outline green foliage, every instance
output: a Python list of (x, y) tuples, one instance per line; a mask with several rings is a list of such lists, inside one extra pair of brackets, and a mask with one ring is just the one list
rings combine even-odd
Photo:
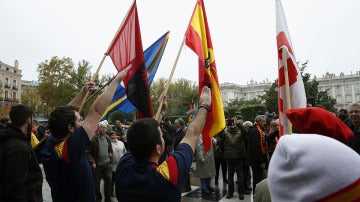
[[(326, 91), (320, 91), (319, 93), (318, 88), (319, 82), (314, 79), (311, 80), (311, 74), (307, 73), (305, 73), (305, 70), (308, 64), (308, 60), (300, 65), (300, 70), (303, 80), (306, 95), (308, 103), (312, 103), (314, 107), (322, 107), (330, 111), (335, 112), (336, 110), (335, 108), (336, 100), (328, 95), (328, 90)], [(277, 80), (275, 80), (275, 81), (272, 85), (269, 90), (265, 91), (265, 94), (260, 98), (264, 100), (265, 100), (265, 104), (267, 111), (272, 112), (278, 112), (278, 97), (277, 84)]]
[(125, 114), (118, 111), (116, 111), (112, 113), (108, 118), (108, 122), (112, 124), (117, 120), (121, 121), (122, 123), (126, 123), (125, 122), (134, 120), (135, 115), (135, 111), (129, 114)]
[(262, 100), (254, 98), (256, 99), (247, 100), (241, 99), (234, 99), (230, 100), (230, 101), (224, 109), (225, 117), (228, 118), (234, 117), (236, 115), (242, 115), (240, 109), (246, 107), (254, 105), (258, 105), (261, 104), (261, 101)]
[(22, 104), (23, 104), (27, 106), (34, 112), (35, 116), (38, 116), (39, 114), (43, 114), (43, 112), (38, 112), (38, 109), (43, 105), (40, 101), (38, 97), (38, 93), (37, 88), (28, 86), (23, 86), (22, 89), (21, 98)]
[(79, 62), (76, 68), (71, 58), (65, 57), (61, 59), (54, 55), (50, 60), (46, 60), (38, 65), (37, 70), (39, 74), (39, 81), (38, 94), (42, 101), (46, 101), (47, 105), (47, 111), (51, 110), (51, 108), (69, 103), (81, 89), (84, 83), (91, 79), (90, 68), (89, 62), (83, 60)]
[[(192, 81), (182, 78), (170, 84), (167, 94), (170, 99), (168, 103), (169, 107), (167, 111), (167, 117), (176, 116), (184, 116), (189, 109), (190, 103), (193, 100), (197, 100), (198, 94), (198, 88)], [(156, 113), (159, 105), (158, 100), (161, 94), (165, 89), (166, 81), (164, 78), (160, 78), (160, 79), (153, 82), (150, 88), (151, 95), (155, 113)]]
[(243, 116), (243, 120), (246, 121), (251, 121), (253, 122), (257, 113), (260, 111), (265, 112), (266, 108), (266, 106), (262, 104), (256, 104), (254, 105), (250, 105), (240, 108), (240, 114)]
[(316, 101), (316, 102), (320, 104), (318, 106), (323, 108), (331, 112), (335, 113), (337, 111), (335, 107), (336, 101), (336, 99), (330, 97), (328, 94), (329, 89), (325, 90), (327, 91), (320, 91), (318, 94)]
[(264, 100), (264, 105), (266, 106), (266, 110), (270, 112), (274, 112), (278, 113), (278, 80), (275, 80), (274, 82), (269, 89), (270, 90), (265, 90), (265, 94), (259, 97), (263, 100)]

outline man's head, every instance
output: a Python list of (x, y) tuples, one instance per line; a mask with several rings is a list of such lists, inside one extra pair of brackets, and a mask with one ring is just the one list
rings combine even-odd
[(63, 105), (65, 106), (61, 106), (57, 107), (51, 112), (48, 123), (48, 126), (53, 136), (58, 139), (62, 138), (73, 132), (78, 128), (81, 126), (80, 114), (77, 112), (78, 108), (74, 106), (68, 105)]
[(0, 119), (0, 123), (5, 124), (6, 126), (7, 122), (8, 124), (10, 119), (7, 117), (4, 117)]
[(270, 132), (272, 132), (276, 130), (279, 130), (279, 121), (277, 118), (276, 120), (272, 120), (270, 123)]
[(256, 124), (260, 126), (261, 127), (265, 127), (266, 122), (266, 118), (265, 115), (257, 115), (255, 118), (255, 120)]
[(129, 149), (137, 162), (144, 162), (149, 160), (154, 155), (159, 157), (162, 155), (165, 146), (161, 131), (158, 122), (151, 118), (145, 118), (136, 121), (131, 125), (127, 132), (127, 141)]
[(227, 127), (231, 127), (234, 126), (234, 119), (233, 118), (230, 118), (226, 119), (226, 125)]
[(355, 126), (358, 127), (360, 126), (360, 104), (358, 103), (354, 103), (350, 105), (349, 104), (348, 110), (350, 119)]
[(105, 135), (107, 130), (107, 124), (103, 122), (100, 122), (98, 126), (98, 133), (101, 135)]
[(347, 110), (345, 109), (340, 109), (338, 112), (338, 118), (340, 118), (342, 120), (346, 119), (348, 116)]
[(27, 128), (25, 129), (27, 130), (22, 132), (30, 133), (32, 129), (32, 118), (33, 112), (29, 108), (24, 105), (16, 105), (11, 107), (10, 114), (9, 114), (12, 125), (13, 125), (19, 128)]
[(250, 121), (245, 121), (243, 124), (244, 127), (246, 131), (248, 131), (250, 127), (254, 126), (252, 125), (254, 124)]
[(185, 126), (185, 122), (184, 121), (182, 118), (179, 118), (174, 121), (174, 126), (176, 129), (181, 128)]

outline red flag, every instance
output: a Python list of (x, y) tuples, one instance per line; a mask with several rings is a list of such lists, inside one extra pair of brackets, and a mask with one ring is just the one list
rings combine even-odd
[(287, 99), (285, 86), (284, 65), (282, 51), (285, 50), (286, 54), (286, 58), (285, 58), (288, 70), (289, 83), (290, 91), (290, 102), (291, 108), (306, 108), (306, 96), (303, 82), (300, 70), (297, 64), (293, 49), (291, 42), (290, 35), (288, 31), (286, 20), (282, 7), (281, 0), (276, 0), (276, 23), (278, 58), (278, 109), (279, 111), (280, 135), (287, 134), (288, 132), (288, 121), (285, 113), (288, 108), (286, 102), (287, 104)]
[(137, 118), (149, 117), (153, 117), (154, 114), (148, 86), (147, 72), (145, 67), (141, 35), (138, 17), (136, 2), (134, 2), (119, 31), (112, 44), (109, 49), (108, 54), (111, 58), (117, 70), (120, 71), (130, 65), (132, 65), (132, 67), (127, 74), (123, 81), (124, 81), (127, 96), (129, 100), (138, 110)]
[(211, 144), (211, 138), (217, 134), (225, 128), (225, 120), (223, 108), (217, 73), (213, 48), (210, 34), (208, 26), (206, 14), (204, 5), (203, 0), (197, 0), (191, 19), (186, 32), (186, 45), (192, 49), (199, 57), (199, 95), (204, 85), (210, 87), (212, 92), (212, 101), (211, 110), (208, 114), (202, 133), (205, 151), (207, 152), (210, 148)]

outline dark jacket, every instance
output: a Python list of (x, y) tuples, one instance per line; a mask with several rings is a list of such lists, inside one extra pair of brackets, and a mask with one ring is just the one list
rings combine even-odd
[(19, 129), (8, 123), (8, 127), (0, 132), (0, 157), (1, 161), (0, 168), (0, 201), (30, 201), (42, 201), (42, 188), (43, 176), (34, 152), (30, 144), (30, 135), (23, 134), (23, 132)]
[(358, 128), (357, 128), (353, 125), (349, 128), (353, 131), (354, 135), (354, 140), (352, 142), (351, 141), (349, 146), (355, 151), (359, 154), (360, 154), (360, 127)]
[(241, 126), (240, 128), (235, 126), (228, 126), (219, 136), (217, 140), (219, 141), (218, 143), (220, 147), (220, 148), (224, 148), (224, 157), (225, 159), (236, 158), (244, 158), (246, 157), (246, 153), (244, 143), (247, 137), (247, 132)]
[[(99, 137), (97, 133), (91, 140), (90, 146), (86, 151), (86, 155), (90, 164), (91, 165), (93, 165), (95, 162), (96, 166), (98, 163), (99, 145)], [(109, 137), (105, 135), (106, 139), (108, 143), (108, 152), (110, 160), (111, 160), (110, 156), (110, 152), (112, 155), (113, 151), (111, 141)]]
[(184, 126), (176, 130), (175, 134), (174, 143), (174, 150), (176, 149), (183, 138), (185, 136), (186, 132), (186, 127)]
[[(261, 144), (261, 139), (259, 131), (257, 129), (256, 125), (253, 126), (249, 128), (247, 155), (247, 163), (252, 166), (259, 166), (264, 163), (267, 163), (267, 154), (262, 152), (261, 149), (260, 142)], [(266, 147), (266, 145), (262, 145), (265, 147)]]

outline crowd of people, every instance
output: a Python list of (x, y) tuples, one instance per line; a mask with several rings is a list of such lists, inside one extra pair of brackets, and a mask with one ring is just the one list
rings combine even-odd
[[(42, 193), (43, 175), (39, 166), (40, 160), (43, 165), (46, 179), (50, 186), (52, 201), (111, 201), (114, 196), (120, 201), (181, 201), (181, 193), (191, 191), (190, 172), (194, 160), (196, 164), (194, 176), (199, 177), (201, 190), (204, 195), (211, 195), (219, 186), (220, 166), (222, 173), (222, 184), (227, 187), (226, 199), (233, 198), (236, 186), (240, 201), (244, 199), (246, 194), (254, 193), (255, 201), (308, 201), (334, 199), (344, 199), (359, 200), (360, 174), (357, 167), (360, 163), (360, 104), (351, 104), (348, 109), (340, 109), (337, 117), (329, 112), (316, 107), (290, 110), (286, 114), (298, 133), (315, 133), (311, 135), (298, 134), (279, 136), (279, 119), (273, 114), (259, 112), (254, 115), (254, 120), (243, 120), (241, 116), (230, 117), (226, 119), (226, 128), (212, 138), (210, 151), (205, 151), (201, 133), (211, 104), (211, 92), (208, 87), (204, 87), (199, 98), (199, 107), (193, 121), (187, 125), (182, 118), (175, 119), (174, 124), (164, 116), (168, 107), (166, 95), (161, 97), (163, 103), (159, 119), (147, 118), (136, 120), (125, 131), (122, 123), (118, 121), (111, 125), (105, 121), (98, 122), (115, 92), (117, 84), (121, 82), (129, 68), (127, 68), (118, 74), (109, 86), (93, 103), (84, 119), (79, 115), (78, 108), (88, 91), (93, 91), (94, 85), (90, 82), (85, 84), (83, 90), (67, 105), (56, 107), (50, 114), (48, 124), (43, 125), (34, 120), (32, 111), (24, 105), (11, 106), (9, 119), (2, 119), (0, 125), (0, 201), (43, 201)], [(345, 171), (331, 174), (330, 169), (341, 166)], [(103, 196), (100, 190), (100, 179), (104, 180)], [(334, 151), (338, 154), (329, 155), (328, 151)], [(352, 172), (351, 176), (345, 174)]]

